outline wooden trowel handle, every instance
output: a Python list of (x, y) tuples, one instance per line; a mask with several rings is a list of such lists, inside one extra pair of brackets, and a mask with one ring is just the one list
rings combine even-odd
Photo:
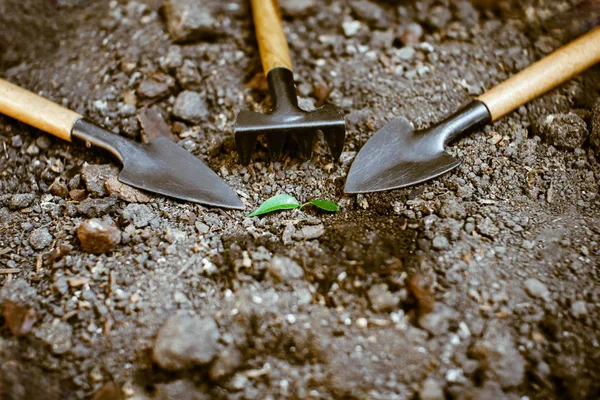
[(65, 108), (31, 92), (0, 78), (0, 113), (20, 121), (65, 140), (71, 141), (71, 130), (75, 122), (83, 117), (75, 112)]
[(494, 121), (577, 75), (600, 61), (600, 26), (570, 43), (564, 46), (497, 86), (480, 96), (478, 100), (484, 103), (488, 108)]
[(266, 76), (273, 68), (282, 67), (292, 70), (292, 64), (288, 45), (283, 28), (280, 10), (278, 5), (277, 0), (251, 0), (253, 16), (258, 44), (264, 72)]

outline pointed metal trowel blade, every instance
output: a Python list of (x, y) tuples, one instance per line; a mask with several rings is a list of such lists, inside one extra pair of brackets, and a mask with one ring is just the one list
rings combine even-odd
[(122, 182), (138, 188), (178, 199), (219, 207), (242, 209), (246, 207), (225, 181), (200, 160), (177, 144), (164, 137), (159, 137), (146, 144), (137, 144), (128, 148), (127, 154), (123, 154), (123, 168), (118, 178)]
[(374, 134), (361, 149), (355, 159), (350, 169), (344, 191), (348, 193), (365, 193), (395, 189), (417, 184), (439, 176), (451, 170), (459, 165), (460, 161), (445, 152), (443, 140), (437, 135), (428, 135), (429, 130), (415, 132), (411, 123), (404, 116), (393, 120)]

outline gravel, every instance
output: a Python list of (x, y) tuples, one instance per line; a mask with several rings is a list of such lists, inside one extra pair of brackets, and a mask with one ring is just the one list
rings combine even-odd
[(41, 227), (43, 228), (38, 228), (32, 231), (32, 232), (29, 236), (29, 243), (32, 248), (36, 250), (41, 250), (49, 246), (53, 242), (53, 237), (50, 233), (48, 229)]

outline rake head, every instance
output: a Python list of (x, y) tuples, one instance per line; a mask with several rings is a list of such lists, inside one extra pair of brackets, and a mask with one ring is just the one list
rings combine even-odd
[(333, 158), (338, 159), (342, 151), (345, 138), (345, 124), (343, 113), (333, 105), (326, 105), (313, 111), (308, 112), (299, 108), (293, 79), (293, 73), (286, 68), (279, 67), (270, 71), (267, 77), (269, 88), (274, 105), (273, 110), (270, 114), (265, 114), (247, 111), (241, 111), (237, 118), (235, 126), (235, 141), (240, 160), (243, 165), (248, 165), (259, 134), (264, 134), (267, 140), (269, 156), (272, 160), (280, 157), (286, 139), (290, 136), (297, 142), (302, 157), (309, 159), (312, 154), (312, 149), (316, 131), (322, 131)]

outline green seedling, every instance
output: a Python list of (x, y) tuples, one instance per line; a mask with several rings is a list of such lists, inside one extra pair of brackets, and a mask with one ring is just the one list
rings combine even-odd
[(311, 205), (328, 212), (335, 212), (339, 210), (339, 206), (335, 203), (328, 200), (318, 199), (314, 199), (301, 205), (293, 196), (285, 194), (277, 195), (266, 200), (260, 207), (247, 216), (252, 217), (280, 210), (301, 209), (306, 206)]

